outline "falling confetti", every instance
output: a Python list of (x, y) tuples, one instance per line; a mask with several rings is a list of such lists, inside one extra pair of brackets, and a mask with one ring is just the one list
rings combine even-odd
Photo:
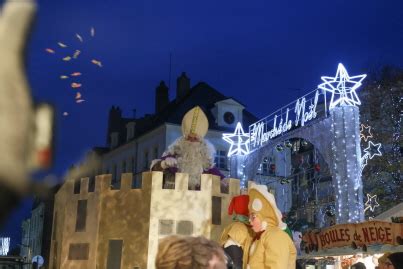
[(61, 75), (60, 78), (61, 79), (68, 79), (69, 77), (65, 75)]
[(94, 37), (95, 35), (95, 30), (92, 26), (91, 28), (91, 36)]
[(98, 67), (102, 67), (102, 63), (100, 61), (93, 59), (91, 62), (94, 64), (100, 66)]
[(76, 100), (76, 103), (80, 103), (86, 101), (83, 99), (78, 99), (80, 100)]
[(66, 48), (68, 46), (60, 42), (58, 42), (58, 45), (63, 48)]
[(83, 38), (78, 34), (76, 34), (76, 37), (80, 40), (78, 41), (83, 42)]
[(69, 56), (67, 56), (63, 58), (63, 61), (70, 61), (71, 59), (71, 57)]
[(82, 93), (78, 92), (77, 91), (75, 99), (80, 99), (81, 98), (81, 94)]
[(56, 52), (52, 49), (48, 48), (46, 48), (46, 52), (53, 54)]
[(79, 56), (81, 52), (80, 50), (76, 50), (73, 55), (73, 58), (76, 59), (77, 59), (78, 55)]
[(63, 112), (63, 116), (68, 116), (70, 114), (67, 112)]
[(79, 76), (83, 75), (79, 72), (75, 72), (70, 75), (72, 76)]
[(73, 88), (80, 88), (82, 85), (79, 83), (72, 83), (71, 86)]

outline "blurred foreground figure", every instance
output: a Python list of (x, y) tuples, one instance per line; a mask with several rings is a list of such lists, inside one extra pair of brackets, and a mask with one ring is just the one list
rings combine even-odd
[(32, 186), (29, 180), (29, 173), (35, 169), (46, 167), (50, 165), (53, 128), (53, 109), (48, 105), (38, 105), (34, 106), (25, 72), (24, 56), (27, 38), (35, 14), (36, 6), (33, 0), (7, 0), (1, 8), (0, 19), (0, 128), (0, 205), (0, 226), (9, 211), (18, 204), (20, 198), (32, 192)]
[(158, 247), (158, 251), (156, 259), (156, 269), (227, 269), (226, 260), (223, 249), (215, 242), (202, 237), (187, 237), (174, 235), (161, 239)]

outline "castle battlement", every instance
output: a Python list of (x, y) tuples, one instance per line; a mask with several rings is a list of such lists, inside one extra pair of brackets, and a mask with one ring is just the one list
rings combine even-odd
[[(116, 188), (112, 187), (112, 174), (106, 174), (98, 175), (93, 178), (86, 177), (75, 180), (68, 181), (65, 183), (65, 187), (71, 190), (74, 195), (86, 195), (93, 192), (97, 193), (127, 191), (134, 191), (139, 192), (144, 191), (155, 190), (189, 192), (211, 192), (212, 195), (220, 195), (224, 194), (235, 195), (239, 194), (240, 188), (240, 184), (238, 179), (230, 178), (225, 180), (228, 185), (228, 192), (223, 193), (221, 190), (221, 182), (219, 177), (214, 175), (206, 174), (201, 174), (200, 186), (199, 190), (188, 190), (189, 180), (189, 175), (185, 173), (176, 173), (174, 182), (171, 187), (168, 188), (163, 184), (164, 180), (164, 176), (162, 172), (143, 172), (141, 179), (142, 184), (140, 188), (134, 188), (133, 175), (132, 173), (123, 173), (120, 179), (120, 187)], [(90, 188), (90, 184), (94, 184), (94, 187)], [(91, 182), (92, 179), (95, 182)]]
[(232, 197), (240, 194), (240, 183), (238, 179), (225, 179), (228, 184), (227, 192), (222, 193), (220, 178), (214, 175), (206, 174), (201, 175), (200, 190), (188, 190), (189, 174), (178, 173), (166, 184), (167, 179), (162, 172), (144, 172), (141, 176), (142, 183), (140, 188), (135, 188), (133, 183), (134, 177), (130, 172), (121, 176), (119, 189), (112, 185), (112, 175), (108, 174), (66, 181), (56, 194), (54, 212), (55, 225), (53, 229), (51, 268), (55, 264), (56, 268), (106, 268), (110, 246), (118, 242), (125, 246), (122, 250), (122, 263), (127, 268), (132, 268), (138, 266), (142, 268), (154, 268), (154, 263), (157, 252), (159, 239), (172, 234), (191, 236), (203, 236), (214, 240), (218, 240), (224, 227), (231, 223), (231, 216), (226, 212)]

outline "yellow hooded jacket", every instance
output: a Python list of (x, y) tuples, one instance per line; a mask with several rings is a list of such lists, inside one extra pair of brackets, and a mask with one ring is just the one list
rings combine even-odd
[(282, 222), (281, 218), (282, 216), (276, 205), (275, 200), (273, 195), (267, 191), (267, 187), (264, 185), (260, 185), (252, 184), (249, 190), (249, 195), (250, 199), (249, 204), (249, 212), (255, 214), (262, 222), (265, 229), (258, 239), (253, 242), (249, 250), (248, 268), (253, 269), (296, 269), (296, 249), (291, 239), (287, 233), (283, 231), (286, 224)]

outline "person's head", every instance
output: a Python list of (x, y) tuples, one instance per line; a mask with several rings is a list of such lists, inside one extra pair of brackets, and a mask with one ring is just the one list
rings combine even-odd
[(389, 255), (386, 260), (385, 263), (387, 269), (403, 269), (403, 252), (397, 252)]
[(351, 269), (366, 269), (366, 267), (364, 263), (360, 262), (356, 263), (351, 266)]
[(159, 244), (156, 260), (156, 269), (162, 269), (222, 269), (226, 269), (226, 260), (223, 249), (217, 243), (202, 237), (186, 237), (174, 235), (173, 236), (169, 236), (161, 240)]
[(282, 215), (279, 209), (277, 208), (274, 196), (267, 191), (267, 186), (263, 185), (252, 184), (249, 190), (249, 206), (250, 218), (249, 220), (253, 230), (256, 232), (264, 231), (268, 226), (275, 227), (282, 229), (286, 229), (286, 224), (282, 222)]
[(382, 254), (382, 256), (378, 258), (378, 263), (379, 269), (387, 269), (387, 265), (385, 264), (389, 255), (392, 253), (388, 252), (386, 254), (385, 252), (383, 256)]

